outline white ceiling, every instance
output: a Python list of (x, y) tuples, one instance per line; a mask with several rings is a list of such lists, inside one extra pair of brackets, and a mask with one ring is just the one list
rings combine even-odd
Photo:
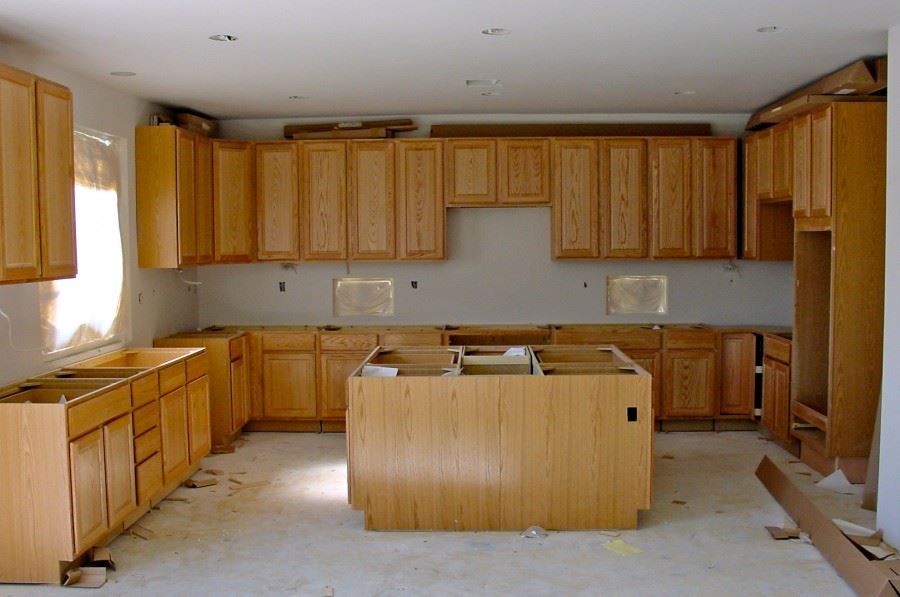
[[(886, 53), (888, 28), (900, 22), (900, 0), (888, 0), (444, 0), (157, 0), (153, 3), (131, 0), (3, 0), (0, 6), (0, 38), (30, 46), (71, 69), (148, 100), (196, 109), (220, 118), (455, 113), (750, 112), (801, 85), (861, 57)], [(501, 79), (500, 96), (487, 97), (465, 85), (465, 79)], [(509, 37), (487, 37), (479, 32), (488, 26), (511, 29)], [(239, 36), (235, 43), (212, 42), (207, 37), (220, 32)], [(755, 29), (770, 24), (785, 28), (781, 33), (760, 34)], [(136, 71), (136, 78), (109, 77), (109, 71)], [(694, 95), (673, 95), (679, 90), (694, 90)], [(292, 94), (309, 98), (290, 100)]]

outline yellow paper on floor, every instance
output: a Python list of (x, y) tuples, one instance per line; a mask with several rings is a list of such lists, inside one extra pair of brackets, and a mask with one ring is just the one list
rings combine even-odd
[(642, 550), (628, 543), (621, 539), (617, 539), (603, 544), (604, 548), (617, 554), (623, 556), (633, 556), (642, 553)]

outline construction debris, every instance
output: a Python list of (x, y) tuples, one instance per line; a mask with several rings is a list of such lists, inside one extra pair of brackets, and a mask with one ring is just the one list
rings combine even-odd
[(547, 532), (543, 527), (536, 525), (532, 525), (525, 530), (521, 535), (522, 537), (529, 538), (541, 538), (549, 536)]
[(200, 479), (192, 479), (194, 478), (186, 480), (182, 485), (189, 488), (200, 488), (215, 485), (219, 482), (215, 478)]
[(219, 476), (224, 475), (224, 471), (220, 469), (208, 468), (210, 469), (205, 469), (203, 472), (207, 474), (212, 475)]
[(615, 539), (602, 545), (604, 548), (621, 556), (633, 556), (642, 553), (642, 550), (628, 543), (621, 539)]

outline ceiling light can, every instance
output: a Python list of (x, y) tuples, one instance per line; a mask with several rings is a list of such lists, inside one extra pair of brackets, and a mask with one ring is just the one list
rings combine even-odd
[(756, 32), (761, 33), (778, 33), (784, 31), (784, 28), (779, 26), (764, 26), (756, 29)]
[(487, 27), (489, 28), (482, 29), (481, 32), (483, 35), (492, 36), (504, 36), (508, 35), (512, 32), (508, 29), (500, 27)]
[(209, 36), (210, 40), (222, 42), (233, 42), (238, 40), (237, 36), (229, 34), (216, 34)]
[(112, 71), (109, 73), (111, 76), (124, 77), (131, 77), (136, 76), (136, 73), (131, 71)]

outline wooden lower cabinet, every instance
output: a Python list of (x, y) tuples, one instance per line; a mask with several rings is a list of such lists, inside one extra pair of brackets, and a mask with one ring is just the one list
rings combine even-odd
[(187, 384), (187, 403), (189, 427), (189, 460), (191, 464), (197, 462), (211, 450), (209, 396), (209, 381), (206, 375)]
[(166, 483), (180, 475), (188, 468), (190, 455), (189, 450), (187, 404), (187, 394), (184, 387), (182, 387), (160, 398), (160, 417), (164, 479)]
[(230, 383), (232, 422), (232, 432), (239, 430), (250, 420), (250, 400), (248, 386), (247, 360), (242, 356), (231, 360), (230, 365)]
[(755, 394), (755, 365), (756, 335), (752, 333), (730, 333), (722, 335), (720, 350), (721, 374), (721, 399), (719, 411), (721, 415), (739, 415), (752, 416), (754, 408)]
[(72, 498), (75, 551), (80, 552), (92, 546), (107, 530), (107, 512), (106, 477), (104, 459), (104, 434), (101, 428), (69, 443), (72, 486)]
[(316, 358), (314, 353), (270, 353), (263, 356), (263, 413), (266, 418), (278, 419), (307, 418), (317, 418), (316, 383)]
[(103, 437), (105, 460), (105, 475), (109, 525), (111, 527), (123, 521), (133, 510), (136, 506), (136, 493), (134, 463), (133, 428), (132, 418), (130, 414), (118, 418), (103, 427)]
[(319, 358), (319, 391), (318, 398), (319, 416), (323, 419), (334, 419), (345, 420), (347, 405), (347, 380), (352, 372), (365, 360), (369, 352), (354, 352), (350, 353), (322, 353)]
[(716, 415), (716, 351), (696, 350), (672, 350), (665, 353), (662, 409), (662, 416), (672, 418), (710, 418)]
[(790, 430), (790, 366), (766, 356), (763, 366), (763, 413), (762, 420), (763, 424), (772, 434), (776, 438), (786, 443), (791, 441)]
[(662, 370), (662, 358), (660, 352), (656, 351), (636, 350), (623, 350), (628, 357), (651, 374), (652, 378), (652, 406), (655, 416), (659, 416), (661, 412), (661, 401), (663, 381)]

